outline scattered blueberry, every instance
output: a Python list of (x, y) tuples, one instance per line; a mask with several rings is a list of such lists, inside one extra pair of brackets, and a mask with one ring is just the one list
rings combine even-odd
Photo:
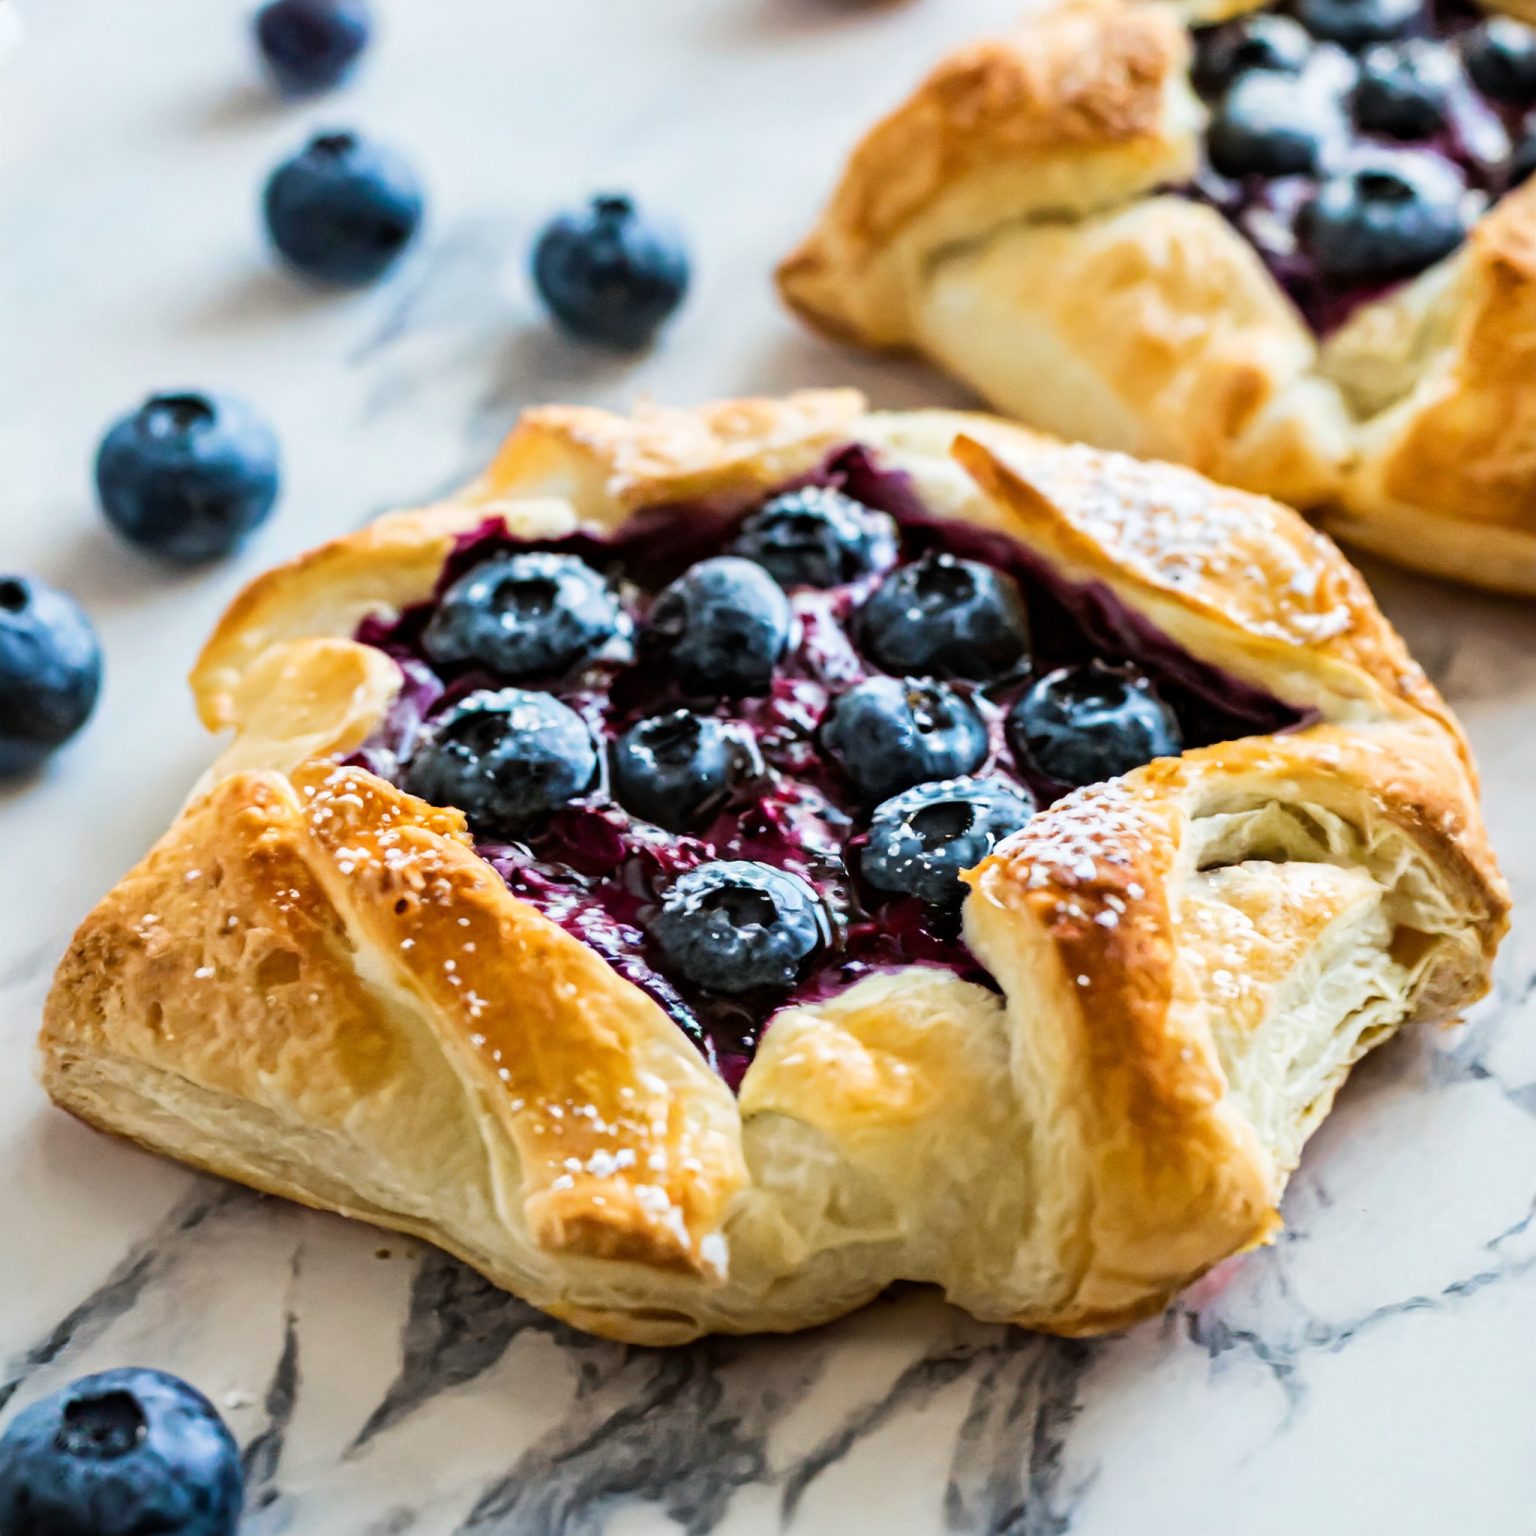
[(513, 680), (565, 672), (589, 659), (629, 627), (613, 589), (598, 573), (576, 556), (541, 551), (494, 555), (457, 579), (445, 593), (424, 634), (423, 647), (432, 661), (451, 664), (473, 662)]
[(1219, 173), (1231, 177), (1258, 175), (1268, 177), (1304, 173), (1313, 169), (1319, 161), (1327, 124), (1322, 120), (1319, 105), (1292, 76), (1267, 72), (1251, 72), (1237, 79), (1216, 110), (1207, 132), (1207, 149), (1211, 163)]
[(626, 730), (613, 745), (612, 778), (615, 797), (630, 813), (672, 832), (687, 832), (708, 818), (739, 784), (762, 771), (753, 745), (737, 731), (718, 719), (680, 710), (640, 721)]
[(1419, 22), (1423, 13), (1423, 0), (1297, 0), (1295, 14), (1304, 27), (1317, 39), (1337, 43), (1350, 50), (1407, 35)]
[(649, 931), (671, 965), (686, 979), (707, 991), (735, 995), (765, 988), (787, 989), (802, 975), (809, 961), (828, 943), (831, 934), (826, 910), (814, 891), (797, 876), (758, 862), (730, 860), (703, 865), (681, 876), (666, 895)]
[(1356, 122), (1362, 129), (1405, 140), (1430, 137), (1445, 126), (1450, 99), (1456, 86), (1458, 73), (1450, 55), (1438, 44), (1422, 38), (1371, 47), (1364, 55), (1352, 100)]
[(0, 575), (0, 778), (30, 772), (81, 728), (93, 710), (101, 687), (102, 661), (98, 637), (88, 617), (69, 595), (43, 583), (16, 575)]
[(1500, 16), (1485, 19), (1466, 33), (1462, 40), (1464, 62), (1473, 81), (1485, 94), (1501, 102), (1517, 105), (1536, 103), (1536, 30), (1510, 17)]
[(990, 750), (987, 728), (975, 708), (953, 689), (936, 682), (878, 676), (864, 680), (832, 700), (822, 727), (822, 743), (867, 800), (880, 800), (920, 783), (969, 775), (981, 766)]
[(982, 681), (995, 679), (1013, 670), (1025, 656), (1029, 645), (1028, 617), (1020, 591), (1012, 578), (985, 565), (946, 554), (928, 554), (889, 575), (862, 608), (858, 621), (861, 644), (885, 670), (902, 675), (937, 675)]
[(1318, 267), (1329, 277), (1355, 280), (1386, 277), (1418, 271), (1454, 250), (1466, 236), (1471, 222), (1461, 173), (1443, 158), (1422, 151), (1379, 152), (1362, 157), (1352, 168), (1325, 181), (1301, 217), (1303, 235)]
[(286, 96), (300, 96), (321, 92), (337, 86), (351, 73), (369, 40), (373, 16), (367, 0), (270, 0), (256, 14), (255, 28), (259, 47), (274, 82)]
[(965, 895), (960, 874), (980, 864), (1000, 841), (1027, 823), (1035, 808), (1024, 789), (999, 782), (965, 778), (917, 786), (881, 804), (873, 815), (860, 866), (866, 881), (877, 890), (916, 897), (939, 909), (956, 907)]
[(360, 286), (374, 282), (392, 267), (415, 236), (423, 215), (423, 196), (414, 170), (399, 153), (348, 132), (324, 132), (274, 170), (265, 188), (264, 208), (268, 232), (276, 249), (294, 269), (311, 278), (339, 286)]
[(659, 595), (649, 617), (647, 646), (666, 660), (683, 691), (694, 696), (736, 696), (765, 693), (789, 639), (792, 610), (781, 588), (759, 564), (737, 557), (720, 555), (694, 565)]
[(155, 395), (112, 425), (99, 447), (95, 469), (99, 501), (108, 520), (129, 540), (158, 555), (191, 564), (229, 555), (269, 515), (278, 494), (280, 474), (278, 443), (269, 425), (248, 405), (235, 397), (182, 392)]
[(733, 553), (762, 565), (784, 587), (806, 586), (825, 589), (885, 571), (897, 562), (898, 548), (894, 521), (887, 515), (871, 509), (832, 488), (810, 487), (776, 496), (747, 518), (731, 547)]
[(22, 1410), (0, 1439), (0, 1530), (7, 1536), (232, 1536), (239, 1518), (244, 1482), (238, 1446), (210, 1402), (190, 1385), (167, 1373), (145, 1369), (117, 1369), (86, 1377)]
[(1240, 76), (1256, 70), (1296, 75), (1304, 68), (1313, 50), (1312, 39), (1296, 20), (1282, 15), (1259, 14), (1199, 33), (1192, 79), (1198, 91), (1208, 97), (1220, 95)]
[(624, 350), (646, 347), (684, 299), (690, 279), (686, 249), (675, 231), (647, 217), (627, 195), (596, 196), (581, 210), (555, 216), (540, 233), (533, 252), (532, 275), (540, 297), (560, 324), (577, 337)]
[(1017, 759), (1059, 784), (1077, 786), (1110, 780), (1158, 757), (1176, 755), (1183, 749), (1178, 720), (1148, 679), (1131, 669), (1094, 662), (1057, 670), (1036, 681), (1017, 701), (1010, 712), (1007, 726), (1010, 745)]
[(1506, 188), (1511, 189), (1522, 184), (1536, 171), (1536, 131), (1529, 131), (1515, 149), (1507, 168)]
[(461, 809), (478, 835), (518, 837), (533, 832), (548, 815), (589, 789), (597, 775), (598, 757), (592, 738), (581, 716), (548, 694), (511, 688), (471, 693), (436, 720), (408, 763), (404, 788), (433, 804)]

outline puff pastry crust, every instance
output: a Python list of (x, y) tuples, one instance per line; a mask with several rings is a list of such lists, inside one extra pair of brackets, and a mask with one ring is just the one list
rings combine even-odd
[[(1273, 1234), (1285, 1179), (1355, 1059), (1408, 1020), (1449, 1017), (1483, 992), (1508, 905), (1479, 820), (1473, 770), (1457, 725), (1335, 547), (1285, 508), (1174, 468), (1061, 445), (991, 418), (950, 413), (868, 414), (855, 394), (830, 392), (622, 418), (577, 408), (528, 412), (486, 474), (451, 503), (394, 515), (261, 577), (239, 597), (206, 646), (191, 679), (203, 719), (233, 738), (167, 836), (85, 921), (59, 968), (41, 1037), (42, 1077), (56, 1102), (91, 1124), (252, 1186), (419, 1236), (574, 1325), (638, 1343), (676, 1343), (709, 1331), (790, 1330), (842, 1315), (899, 1278), (932, 1283), (976, 1315), (1077, 1335), (1147, 1315), (1210, 1265)], [(1309, 714), (1309, 727), (1188, 752), (1059, 800), (968, 875), (963, 932), (997, 989), (930, 967), (894, 969), (776, 1015), (735, 1097), (656, 1002), (511, 891), (472, 848), (460, 813), (429, 806), (343, 759), (374, 729), (402, 684), (395, 662), (350, 638), (362, 618), (426, 599), (456, 535), (494, 516), (520, 534), (611, 529), (640, 507), (718, 493), (758, 495), (853, 442), (907, 474), (932, 512), (1005, 531), (1069, 581), (1102, 585), (1175, 644)]]
[(826, 334), (863, 345), (920, 352), (1029, 425), (1109, 448), (1186, 463), (1213, 477), (1316, 511), (1336, 535), (1397, 562), (1501, 591), (1536, 592), (1536, 183), (1529, 183), (1494, 204), (1459, 250), (1319, 342), (1246, 241), (1213, 209), (1166, 190), (1192, 178), (1204, 110), (1190, 87), (1188, 20), (1208, 21), (1254, 8), (1248, 3), (1175, 8), (1133, 0), (1065, 0), (1026, 17), (1013, 32), (954, 52), (856, 146), (815, 229), (778, 267), (779, 290), (792, 308)]

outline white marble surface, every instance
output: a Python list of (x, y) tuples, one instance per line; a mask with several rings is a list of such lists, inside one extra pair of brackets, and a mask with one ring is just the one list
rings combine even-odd
[[(251, 1465), (250, 1533), (833, 1532), (1187, 1533), (1528, 1536), (1536, 1525), (1536, 1044), (1530, 1025), (1536, 945), (1521, 923), (1503, 955), (1497, 992), (1461, 1031), (1403, 1039), (1366, 1064), (1305, 1158), (1276, 1248), (1229, 1265), (1162, 1319), (1107, 1342), (1063, 1343), (973, 1324), (922, 1294), (895, 1296), (836, 1328), (786, 1341), (717, 1342), (664, 1355), (578, 1338), (411, 1245), (197, 1178), (87, 1132), (48, 1108), (30, 1076), (31, 1039), (51, 965), (75, 921), (160, 830), (207, 753), (180, 680), (198, 640), (239, 583), (258, 568), (394, 503), (426, 497), (478, 465), (521, 405), (549, 398), (624, 403), (643, 391), (673, 400), (851, 379), (890, 404), (952, 398), (919, 371), (843, 357), (801, 336), (774, 308), (765, 272), (824, 186), (831, 152), (935, 50), (1010, 13), (1014, 0), (916, 0), (890, 7), (780, 0), (398, 0), (358, 87), (315, 107), (277, 108), (253, 82), (239, 5), (222, 0), (29, 0), (30, 38), (0, 82), (0, 561), (71, 587), (101, 624), (110, 676), (98, 718), (42, 782), (0, 796), (0, 1399), (13, 1407), (83, 1371), (136, 1360), (184, 1372), (226, 1406)], [(240, 561), (205, 574), (172, 576), (114, 544), (93, 514), (87, 466), (101, 424), (150, 388), (187, 383), (243, 390), (273, 415), (288, 453), (288, 489), (279, 514)], [(398, 278), (359, 298), (312, 296), (271, 270), (256, 234), (255, 189), (274, 157), (316, 123), (353, 123), (394, 139), (418, 158), (433, 198), (428, 239)], [(562, 344), (541, 325), (521, 272), (529, 231), (550, 206), (602, 186), (630, 186), (682, 219), (697, 251), (697, 293), (660, 352), (621, 363)], [(1536, 894), (1531, 755), (1536, 744), (1536, 623), (1528, 611), (1373, 570), (1383, 599), (1467, 721), (1485, 766), (1489, 818), (1525, 916)]]

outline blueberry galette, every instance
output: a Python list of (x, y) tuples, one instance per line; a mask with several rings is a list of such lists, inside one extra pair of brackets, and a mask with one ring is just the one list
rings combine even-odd
[(1335, 548), (1283, 508), (1175, 469), (1057, 444), (982, 415), (867, 414), (856, 395), (832, 392), (622, 418), (575, 408), (529, 412), (484, 477), (452, 503), (392, 516), (261, 577), (233, 604), (192, 674), (202, 718), (232, 741), (166, 837), (85, 922), (61, 966), (41, 1037), (44, 1078), (55, 1100), (87, 1121), (258, 1187), (423, 1236), (576, 1325), (639, 1342), (808, 1325), (849, 1311), (898, 1278), (932, 1283), (979, 1316), (1080, 1333), (1134, 1320), (1224, 1256), (1268, 1237), (1287, 1176), (1353, 1062), (1407, 1020), (1449, 1016), (1483, 991), (1506, 911), (1460, 730)]
[(1465, 0), (1305, 0), (1170, 7), (1127, 0), (1073, 0), (1031, 13), (1011, 35), (955, 52), (856, 148), (816, 230), (779, 268), (788, 303), (825, 332), (870, 346), (919, 350), (1027, 424), (1110, 448), (1167, 459), (1318, 512), (1338, 535), (1402, 563), (1502, 590), (1536, 593), (1536, 185), (1536, 28)]

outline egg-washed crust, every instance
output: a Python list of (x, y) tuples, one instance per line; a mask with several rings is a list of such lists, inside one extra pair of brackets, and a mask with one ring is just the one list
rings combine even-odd
[[(856, 394), (833, 392), (622, 417), (566, 407), (528, 412), (488, 472), (453, 503), (388, 518), (260, 577), (229, 609), (192, 676), (205, 717), (235, 738), (167, 836), (86, 920), (59, 969), (41, 1037), (43, 1080), (56, 1101), (93, 1124), (253, 1186), (423, 1236), (578, 1326), (637, 1342), (672, 1343), (706, 1332), (799, 1328), (846, 1312), (897, 1278), (931, 1281), (978, 1315), (1080, 1334), (1132, 1321), (1229, 1253), (1266, 1238), (1297, 1146), (1362, 1050), (1409, 1017), (1451, 1015), (1484, 991), (1508, 902), (1483, 836), (1465, 744), (1453, 720), (1338, 551), (1285, 508), (1173, 469), (1063, 445), (986, 416), (941, 412), (866, 414)], [(399, 691), (394, 662), (349, 638), (360, 618), (427, 598), (456, 536), (496, 515), (522, 534), (612, 528), (637, 509), (707, 495), (748, 500), (856, 442), (901, 471), (933, 511), (1007, 532), (1067, 580), (1101, 583), (1183, 648), (1313, 713), (1319, 725), (1166, 759), (1044, 811), (969, 877), (965, 932), (1002, 994), (940, 971), (897, 970), (776, 1018), (734, 1099), (657, 1004), (506, 887), (472, 851), (460, 813), (433, 808), (338, 758), (356, 750)], [(1326, 1081), (1265, 1108), (1227, 1079), (1222, 1059), (1263, 1031), (1325, 1030)], [(1365, 1035), (1346, 1018), (1297, 1023), (1312, 988), (1305, 970), (1347, 922), (1355, 1014), (1376, 1021)], [(1224, 990), (1241, 944), (1264, 945), (1263, 987), (1234, 1002)], [(1204, 871), (1213, 859), (1263, 898), (1263, 934)]]
[(1360, 309), (1345, 328), (1320, 344), (1245, 241), (1213, 211), (1167, 192), (1193, 173), (1203, 112), (1189, 87), (1187, 21), (1207, 21), (1255, 8), (1242, 3), (1174, 8), (1132, 0), (1063, 0), (1001, 36), (957, 49), (855, 147), (813, 231), (778, 267), (778, 288), (791, 309), (837, 340), (922, 352), (1019, 419), (1104, 446), (1186, 463), (1213, 477), (1306, 506), (1337, 534), (1397, 562), (1501, 591), (1536, 592), (1536, 409), (1527, 386), (1536, 356), (1536, 184), (1509, 194), (1481, 219), (1462, 248), (1412, 284)]

